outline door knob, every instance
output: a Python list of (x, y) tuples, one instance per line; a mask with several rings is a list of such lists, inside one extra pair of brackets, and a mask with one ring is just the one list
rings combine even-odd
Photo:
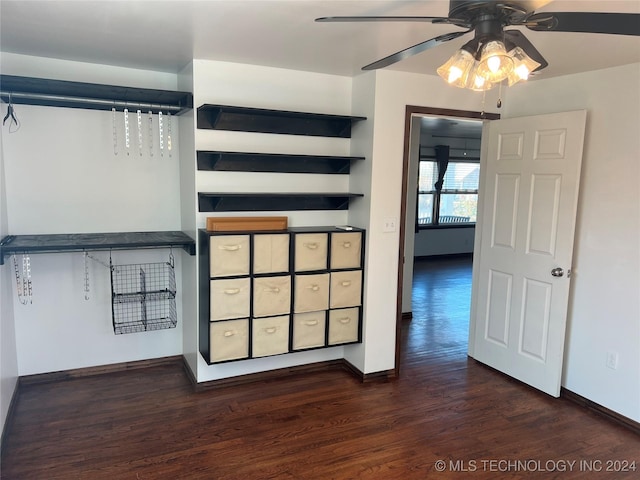
[(560, 267), (558, 267), (551, 270), (551, 275), (555, 277), (562, 277), (564, 274), (564, 270)]

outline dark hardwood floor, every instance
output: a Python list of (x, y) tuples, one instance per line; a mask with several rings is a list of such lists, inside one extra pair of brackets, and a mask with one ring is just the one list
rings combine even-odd
[(639, 471), (619, 471), (640, 464), (640, 437), (628, 429), (567, 400), (548, 397), (467, 358), (466, 352), (471, 274), (470, 261), (458, 259), (447, 263), (416, 262), (413, 320), (404, 327), (401, 377), (397, 380), (361, 384), (346, 372), (337, 369), (285, 376), (246, 385), (227, 386), (196, 393), (179, 363), (49, 383), (23, 385), (2, 454), (2, 479), (308, 479), (543, 478), (595, 478), (610, 479), (639, 478)]

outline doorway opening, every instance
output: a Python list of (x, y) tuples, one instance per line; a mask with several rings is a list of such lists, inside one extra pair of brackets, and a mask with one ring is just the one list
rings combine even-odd
[[(468, 312), (471, 295), (471, 256), (474, 244), (475, 220), (479, 182), (480, 150), (483, 120), (498, 119), (499, 115), (478, 112), (406, 106), (405, 135), (401, 214), (399, 274), (398, 289), (398, 312), (396, 334), (396, 375), (400, 372), (402, 325), (416, 313), (415, 318), (431, 315), (433, 322), (424, 326), (426, 335), (431, 330), (433, 341), (425, 342), (425, 348), (435, 348), (439, 345), (454, 345), (459, 353), (461, 341), (460, 324), (466, 329), (463, 344), (466, 351), (468, 335)], [(448, 342), (435, 334), (435, 329), (442, 329), (444, 325), (438, 326), (438, 319), (447, 319), (442, 313), (448, 303), (455, 302), (463, 311), (454, 312), (455, 306), (450, 304), (453, 321), (456, 316), (455, 325), (449, 325), (458, 339)], [(457, 260), (450, 265), (434, 263), (433, 257), (446, 256)], [(432, 259), (427, 262), (420, 260), (416, 264), (416, 282), (424, 281), (422, 286), (414, 289), (414, 257)], [(446, 279), (442, 275), (457, 275), (460, 281)], [(413, 306), (413, 299), (422, 304)], [(438, 287), (444, 287), (439, 296)], [(411, 350), (416, 345), (407, 345)], [(429, 311), (423, 309), (428, 305)], [(455, 289), (447, 288), (447, 284)]]

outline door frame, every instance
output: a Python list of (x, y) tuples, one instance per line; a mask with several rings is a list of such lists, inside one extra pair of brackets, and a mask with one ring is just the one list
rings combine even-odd
[(404, 266), (404, 252), (406, 229), (406, 219), (409, 163), (411, 155), (410, 148), (411, 121), (413, 115), (450, 117), (477, 120), (493, 120), (500, 119), (500, 114), (485, 112), (438, 108), (410, 105), (406, 105), (405, 112), (405, 124), (403, 154), (401, 205), (399, 225), (399, 246), (397, 292), (396, 325), (395, 366), (394, 370), (395, 378), (399, 377), (401, 368), (400, 362), (401, 356), (402, 308)]

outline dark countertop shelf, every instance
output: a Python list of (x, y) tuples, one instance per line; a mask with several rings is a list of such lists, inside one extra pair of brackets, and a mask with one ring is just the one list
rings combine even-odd
[(78, 251), (113, 250), (129, 250), (143, 248), (159, 248), (178, 247), (183, 249), (190, 255), (194, 256), (196, 252), (195, 243), (193, 239), (181, 231), (156, 231), (152, 232), (127, 232), (105, 233), (22, 235), (9, 235), (0, 240), (0, 265), (4, 264), (4, 257), (14, 254), (67, 252)]

